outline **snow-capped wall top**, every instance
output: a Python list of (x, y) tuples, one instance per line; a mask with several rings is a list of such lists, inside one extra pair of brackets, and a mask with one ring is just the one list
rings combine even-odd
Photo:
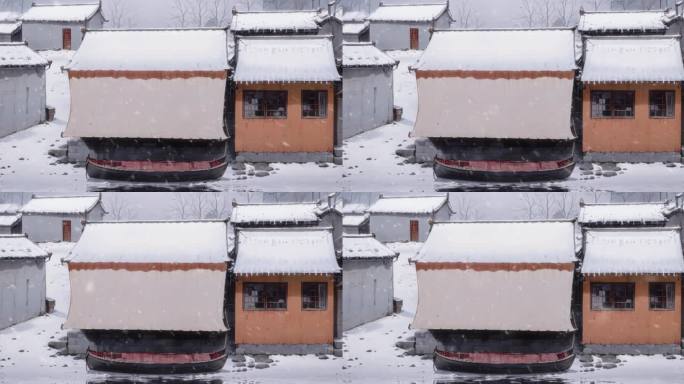
[(86, 34), (82, 44), (67, 69), (81, 71), (224, 71), (229, 69), (227, 34), (224, 30), (216, 29), (169, 29), (167, 30), (114, 30), (90, 31)]
[(6, 22), (0, 21), (0, 35), (9, 35), (13, 34), (22, 26), (22, 22)]
[(671, 36), (643, 36), (639, 37), (603, 37), (586, 39), (586, 52), (585, 63), (582, 75), (582, 81), (587, 82), (675, 82), (684, 81), (684, 66), (682, 59), (679, 37)]
[(16, 204), (15, 204), (4, 203), (0, 204), (0, 214), (14, 214), (18, 212), (20, 208), (20, 206)]
[(345, 214), (343, 217), (343, 226), (346, 227), (357, 227), (363, 224), (369, 220), (370, 216), (369, 214)]
[(416, 262), (423, 263), (569, 263), (575, 262), (574, 224), (569, 221), (542, 221), (538, 222), (470, 222), (438, 223), (434, 224), (426, 242), (416, 257)]
[(430, 214), (436, 212), (446, 204), (448, 200), (447, 195), (441, 196), (420, 196), (398, 197), (383, 196), (372, 205), (367, 211), (372, 214)]
[(434, 21), (447, 11), (448, 7), (446, 2), (431, 4), (381, 4), (367, 19), (371, 21), (382, 22), (425, 22)]
[(649, 31), (664, 31), (667, 27), (665, 23), (667, 17), (665, 11), (659, 10), (655, 11), (649, 11), (597, 12), (587, 12), (581, 15), (578, 25), (578, 30), (583, 33), (590, 32), (633, 32), (638, 31), (642, 32)]
[(0, 11), (0, 23), (5, 22), (13, 22), (17, 21), (20, 16), (20, 14), (15, 12), (7, 11)]
[(371, 43), (355, 43), (345, 42), (343, 46), (343, 67), (366, 67), (389, 66), (394, 66), (398, 64), (398, 61), (392, 58), (382, 51), (377, 48)]
[(369, 28), (369, 22), (359, 22), (345, 21), (343, 24), (342, 33), (345, 34), (357, 35), (363, 32)]
[(49, 253), (38, 246), (26, 237), (26, 235), (0, 235), (0, 260), (5, 259), (36, 258), (44, 258), (49, 257)]
[(582, 224), (612, 224), (635, 223), (663, 223), (667, 221), (665, 214), (665, 203), (639, 203), (637, 204), (590, 204), (582, 206), (579, 213), (578, 222)]
[(237, 44), (237, 64), (234, 78), (235, 82), (328, 82), (337, 81), (341, 79), (337, 70), (331, 38), (327, 36), (282, 36), (278, 37), (239, 37)]
[(100, 201), (100, 195), (92, 196), (64, 196), (54, 197), (46, 196), (40, 197), (36, 196), (19, 211), (25, 214), (83, 214), (88, 212), (94, 208)]
[(14, 225), (20, 220), (21, 220), (22, 216), (21, 214), (4, 214), (0, 212), (0, 227), (10, 227)]
[(239, 12), (233, 16), (230, 29), (233, 33), (248, 32), (254, 33), (261, 32), (281, 33), (282, 32), (298, 32), (317, 31), (321, 28), (318, 23), (318, 11), (263, 11), (261, 12)]
[(100, 4), (75, 4), (73, 5), (34, 5), (20, 17), (20, 20), (27, 22), (80, 22), (85, 21), (93, 17), (100, 9)]
[(679, 228), (627, 228), (623, 229), (600, 229), (590, 230), (585, 233), (585, 246), (582, 273), (587, 274), (675, 274), (684, 273), (684, 258), (682, 251)]
[(343, 259), (368, 259), (391, 258), (398, 256), (398, 254), (390, 249), (380, 242), (372, 235), (345, 235), (343, 241)]
[(31, 49), (24, 43), (0, 43), (0, 67), (29, 67), (46, 66), (48, 65), (48, 61), (40, 55)]
[(277, 224), (290, 223), (294, 224), (303, 223), (316, 223), (319, 221), (318, 212), (318, 206), (314, 203), (293, 203), (291, 204), (240, 204), (233, 208), (230, 221), (233, 225), (240, 224)]
[(362, 214), (366, 213), (368, 209), (368, 205), (360, 203), (344, 203), (342, 210), (342, 212), (346, 214), (351, 213)]
[(576, 70), (574, 32), (570, 29), (554, 29), (520, 30), (468, 30), (438, 31), (434, 32), (427, 48), (415, 66), (415, 70), (426, 71), (569, 71)]
[(242, 229), (238, 231), (237, 240), (237, 253), (234, 270), (234, 274), (245, 275), (281, 275), (304, 274), (333, 274), (341, 271), (336, 259), (331, 229), (321, 228), (306, 228), (300, 229), (282, 228), (274, 229)]
[(68, 257), (69, 262), (88, 263), (156, 263), (164, 264), (197, 263), (224, 263), (228, 262), (227, 226), (225, 222), (214, 221), (174, 222), (116, 222), (88, 223), (84, 228), (82, 236)]

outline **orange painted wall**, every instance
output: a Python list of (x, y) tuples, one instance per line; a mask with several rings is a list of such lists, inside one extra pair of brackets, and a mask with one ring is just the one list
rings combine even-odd
[[(236, 296), (235, 343), (240, 344), (332, 344), (333, 340), (334, 308), (334, 276), (256, 276), (244, 277), (237, 277), (235, 292)], [(288, 282), (288, 290), (287, 310), (257, 311), (244, 311), (242, 292), (244, 282), (264, 283), (269, 282)], [(301, 290), (301, 282), (328, 282), (326, 310), (315, 311), (302, 309)]]
[[(332, 152), (334, 143), (334, 122), (335, 118), (334, 103), (334, 84), (298, 83), (292, 84), (238, 84), (236, 95), (235, 146), (237, 152), (291, 153), (296, 152)], [(243, 90), (283, 90), (288, 91), (288, 103), (287, 118), (275, 118), (245, 119), (243, 111)], [(328, 105), (326, 118), (302, 118), (301, 101), (301, 90), (328, 90)]]
[[(681, 87), (677, 84), (597, 84), (595, 85), (585, 85), (583, 92), (583, 140), (582, 147), (584, 152), (681, 152)], [(591, 90), (630, 90), (635, 91), (635, 114), (634, 118), (600, 119), (591, 118)], [(675, 90), (675, 118), (649, 118), (649, 94), (649, 90)]]
[[(583, 284), (583, 328), (582, 343), (587, 344), (679, 344), (681, 340), (681, 282), (679, 276), (645, 276), (619, 276), (585, 277)], [(590, 282), (635, 282), (635, 310), (601, 311), (591, 311)], [(675, 282), (675, 310), (649, 310), (648, 282)]]

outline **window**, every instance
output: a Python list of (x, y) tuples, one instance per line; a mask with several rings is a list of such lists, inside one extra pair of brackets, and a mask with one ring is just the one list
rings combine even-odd
[(649, 94), (649, 105), (650, 117), (663, 118), (674, 118), (675, 114), (675, 91), (651, 91)]
[(307, 310), (325, 310), (327, 307), (327, 283), (308, 283), (304, 282), (306, 283), (302, 283), (302, 309)]
[(591, 114), (592, 118), (629, 118), (634, 117), (635, 95), (635, 91), (591, 91)]
[(252, 91), (246, 90), (244, 93), (243, 114), (245, 118), (287, 118), (287, 103), (288, 95), (287, 91)]
[(244, 283), (243, 288), (243, 310), (280, 310), (287, 309), (287, 283)]
[(635, 285), (632, 283), (591, 283), (591, 310), (634, 310), (634, 299)]
[(302, 93), (302, 117), (307, 118), (327, 118), (327, 91), (316, 91), (304, 90)]
[(673, 283), (649, 283), (649, 305), (650, 309), (661, 310), (674, 310), (675, 284)]

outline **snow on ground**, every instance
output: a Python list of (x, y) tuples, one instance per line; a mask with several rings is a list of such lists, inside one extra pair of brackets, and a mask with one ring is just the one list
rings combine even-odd
[(487, 183), (439, 179), (435, 178), (431, 167), (425, 168), (418, 164), (404, 164), (405, 159), (394, 154), (397, 149), (406, 147), (414, 143), (414, 139), (410, 137), (417, 112), (417, 91), (414, 75), (408, 71), (409, 66), (414, 65), (422, 53), (421, 51), (394, 51), (387, 54), (400, 61), (400, 65), (395, 71), (395, 104), (403, 108), (403, 120), (374, 129), (346, 140), (344, 144), (345, 153), (343, 187), (345, 191), (366, 192), (384, 191), (405, 192), (457, 191), (554, 191), (558, 190), (601, 191), (675, 191), (684, 189), (684, 164), (618, 164), (617, 169), (595, 165), (594, 170), (608, 171), (609, 177), (597, 175), (577, 168), (568, 179), (554, 182), (532, 183)]

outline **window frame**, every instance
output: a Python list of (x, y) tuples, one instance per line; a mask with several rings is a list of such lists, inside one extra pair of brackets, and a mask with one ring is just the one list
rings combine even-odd
[[(289, 113), (289, 91), (285, 90), (264, 90), (246, 89), (242, 89), (242, 115), (244, 119), (251, 120), (281, 120), (288, 119)], [(284, 116), (248, 116), (246, 108), (248, 104), (247, 101), (248, 95), (252, 93), (265, 93), (283, 94), (285, 102), (284, 107)]]
[[(301, 311), (328, 311), (328, 282), (316, 282), (310, 281), (312, 282), (301, 282)], [(305, 308), (304, 289), (305, 285), (315, 285), (324, 287), (324, 293), (321, 297), (323, 298), (323, 307), (313, 308)], [(320, 302), (320, 297), (319, 300)]]
[[(300, 94), (301, 118), (304, 119), (328, 119), (328, 90), (302, 89)], [(308, 92), (319, 94), (325, 94), (325, 107), (322, 109), (318, 108), (323, 111), (323, 115), (315, 116), (305, 116), (304, 105), (304, 94)]]
[[(668, 282), (649, 282), (648, 290), (649, 306), (649, 311), (674, 311), (676, 306), (676, 286), (675, 282), (666, 281)], [(671, 307), (667, 307), (668, 302), (667, 293), (667, 287), (665, 290), (665, 295), (666, 307), (662, 308), (654, 308), (652, 300), (653, 296), (652, 290), (655, 285), (672, 286), (672, 298)]]
[[(636, 303), (636, 284), (633, 282), (590, 282), (590, 311), (616, 311), (620, 312), (631, 311), (635, 311)], [(594, 304), (594, 287), (603, 286), (615, 286), (620, 285), (624, 286), (631, 287), (631, 308), (605, 308), (601, 305), (598, 309)]]
[[(278, 311), (288, 311), (288, 298), (289, 284), (286, 282), (243, 282), (242, 291), (242, 307), (243, 311), (250, 312)], [(253, 308), (248, 308), (246, 304), (248, 285), (262, 285), (266, 286), (270, 285), (275, 286), (280, 286), (283, 288), (284, 296), (284, 308), (257, 308), (256, 306)]]
[[(602, 120), (615, 120), (636, 119), (636, 90), (603, 90), (597, 89), (595, 90), (590, 90), (590, 100), (589, 113), (591, 119)], [(595, 115), (594, 110), (595, 106), (594, 99), (594, 95), (599, 93), (608, 93), (612, 94), (619, 93), (631, 94), (632, 104), (632, 112), (631, 116), (599, 116)]]
[[(658, 120), (659, 119), (675, 119), (677, 114), (676, 107), (677, 104), (676, 99), (676, 92), (673, 90), (649, 90), (648, 108), (649, 112), (649, 118)], [(666, 116), (654, 116), (652, 112), (653, 100), (653, 93), (662, 93), (665, 97), (665, 109), (667, 112), (667, 95), (672, 93), (672, 103), (673, 101), (672, 110), (672, 115), (670, 116), (664, 115)]]

